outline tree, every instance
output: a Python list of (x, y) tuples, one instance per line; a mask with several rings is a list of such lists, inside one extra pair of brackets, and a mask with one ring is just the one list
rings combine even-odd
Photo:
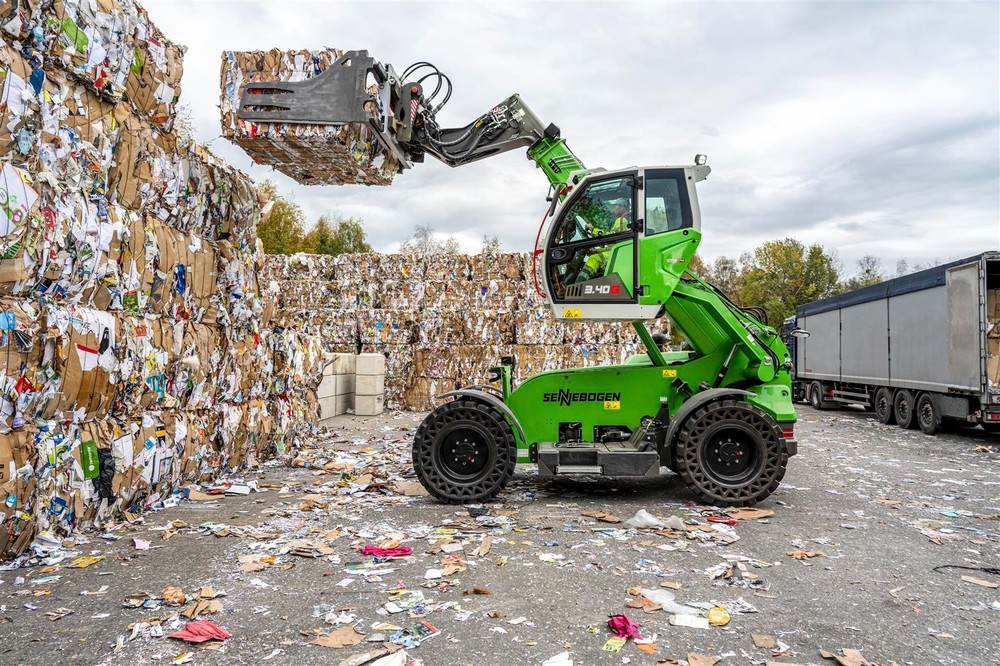
[(864, 255), (857, 261), (858, 271), (859, 274), (837, 285), (836, 293), (843, 293), (882, 282), (885, 278), (883, 273), (880, 259), (872, 255)]
[(429, 255), (442, 254), (458, 254), (460, 248), (457, 240), (453, 236), (443, 240), (437, 240), (432, 226), (428, 224), (418, 224), (413, 235), (401, 242), (400, 252), (404, 254)]
[(770, 323), (778, 325), (793, 313), (796, 306), (831, 295), (837, 284), (839, 275), (836, 257), (817, 244), (806, 247), (798, 240), (791, 238), (766, 242), (755, 250), (749, 258), (749, 264), (739, 291), (738, 302), (745, 306), (756, 305), (765, 308)]
[(334, 255), (356, 253), (371, 252), (372, 248), (368, 242), (361, 221), (354, 218), (340, 219), (332, 223), (329, 215), (322, 215), (316, 224), (303, 239), (300, 250), (308, 253)]
[(483, 235), (483, 246), (481, 252), (481, 254), (489, 256), (496, 256), (503, 253), (502, 242), (498, 236), (494, 235)]
[(269, 180), (258, 186), (273, 203), (269, 213), (257, 226), (257, 235), (261, 241), (266, 254), (289, 254), (299, 251), (304, 235), (303, 223), (304, 216), (300, 207), (292, 202), (278, 195), (275, 184)]
[(720, 256), (713, 262), (709, 271), (709, 281), (732, 299), (740, 299), (747, 263), (749, 263), (749, 254), (745, 254), (738, 260), (724, 256)]

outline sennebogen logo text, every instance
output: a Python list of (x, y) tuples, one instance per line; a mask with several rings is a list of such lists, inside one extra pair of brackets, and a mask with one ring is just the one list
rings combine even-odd
[(578, 402), (592, 402), (621, 401), (621, 392), (573, 392), (564, 389), (557, 392), (543, 394), (543, 402), (557, 402), (562, 406), (568, 406)]

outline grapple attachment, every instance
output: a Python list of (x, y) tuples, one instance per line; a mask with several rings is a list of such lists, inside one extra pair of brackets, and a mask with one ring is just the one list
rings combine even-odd
[[(294, 82), (276, 81), (250, 83), (245, 87), (240, 99), (239, 118), (254, 122), (335, 125), (353, 123), (379, 121), (378, 87), (387, 80), (387, 72), (365, 51), (347, 51), (323, 72), (309, 79)], [(370, 83), (373, 77), (375, 85)]]

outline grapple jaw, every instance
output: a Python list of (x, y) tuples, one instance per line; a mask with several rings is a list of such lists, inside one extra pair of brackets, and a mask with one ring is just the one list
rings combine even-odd
[(380, 124), (378, 89), (372, 89), (371, 76), (378, 88), (382, 88), (389, 73), (368, 54), (366, 50), (346, 52), (322, 73), (306, 80), (295, 82), (257, 82), (246, 85), (240, 99), (239, 118), (249, 121), (288, 124), (311, 124), (334, 125), (369, 122)]

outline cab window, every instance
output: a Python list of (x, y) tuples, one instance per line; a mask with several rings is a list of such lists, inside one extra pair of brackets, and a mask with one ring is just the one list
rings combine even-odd
[(683, 169), (650, 169), (645, 172), (645, 226), (646, 236), (691, 227), (693, 223), (687, 188)]
[(631, 175), (590, 184), (587, 188), (571, 205), (565, 213), (552, 245), (559, 245), (587, 240), (607, 235), (629, 232), (632, 228), (632, 196), (633, 192)]

